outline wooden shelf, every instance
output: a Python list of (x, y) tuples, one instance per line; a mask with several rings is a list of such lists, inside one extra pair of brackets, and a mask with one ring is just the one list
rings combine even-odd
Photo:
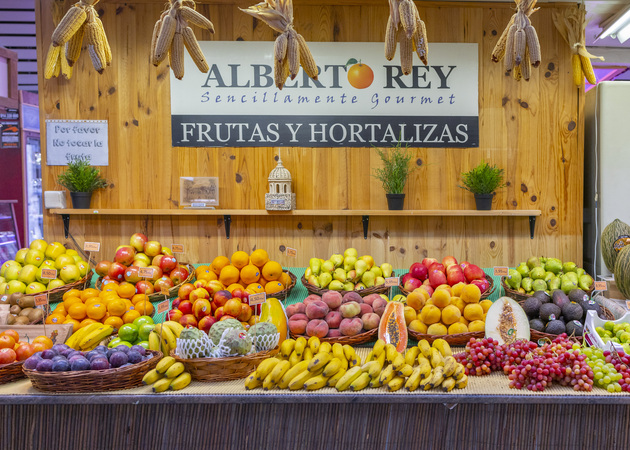
[(541, 215), (541, 210), (491, 210), (487, 211), (469, 210), (401, 210), (397, 211), (385, 210), (306, 210), (276, 211), (241, 209), (52, 209), (48, 212), (61, 216), (64, 224), (64, 232), (67, 239), (70, 215), (82, 216), (223, 216), (226, 230), (226, 238), (230, 237), (231, 216), (329, 216), (362, 216), (364, 237), (366, 240), (370, 216), (400, 216), (435, 217), (439, 216), (460, 217), (529, 217), (530, 225), (530, 236), (533, 240), (536, 217)]

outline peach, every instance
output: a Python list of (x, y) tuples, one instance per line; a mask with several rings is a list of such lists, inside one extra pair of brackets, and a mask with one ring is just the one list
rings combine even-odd
[(310, 294), (304, 299), (302, 303), (306, 306), (315, 301), (320, 301), (323, 299), (319, 296), (314, 294)]
[[(302, 318), (299, 319), (289, 320), (288, 325), (290, 331), (295, 334), (300, 335), (304, 335), (306, 331), (306, 329), (308, 322), (308, 320), (305, 315), (303, 320)], [(297, 314), (293, 316), (294, 318)]]
[(328, 334), (329, 328), (327, 324), (324, 320), (316, 319), (308, 322), (306, 329), (306, 334), (309, 336), (315, 336), (319, 338), (323, 338)]
[(363, 323), (363, 328), (366, 330), (371, 330), (378, 327), (380, 322), (380, 318), (378, 314), (374, 313), (369, 313), (362, 315), (361, 319)]
[(342, 335), (339, 329), (329, 329), (329, 330), (326, 337), (341, 337)]
[(345, 293), (341, 302), (341, 304), (344, 304), (353, 301), (360, 304), (363, 303), (363, 299), (358, 293), (353, 291), (350, 291)]
[(351, 301), (340, 306), (339, 310), (344, 318), (352, 318), (359, 315), (361, 312), (361, 306), (357, 302)]
[(290, 317), (289, 318), (295, 314), (300, 313), (304, 314), (306, 310), (306, 306), (302, 303), (297, 303), (287, 306), (286, 309), (287, 317)]
[(341, 322), (339, 329), (342, 335), (347, 336), (354, 336), (360, 333), (363, 327), (363, 321), (359, 318), (344, 318)]
[(330, 311), (326, 316), (324, 320), (326, 321), (330, 329), (331, 328), (337, 329), (343, 319), (341, 312), (337, 311)]
[(387, 301), (379, 297), (379, 299), (375, 299), (372, 305), (373, 311), (380, 316), (382, 316), (387, 305)]
[(329, 310), (328, 306), (322, 300), (318, 300), (310, 303), (306, 306), (306, 316), (310, 319), (322, 319), (328, 314)]
[(373, 313), (373, 308), (369, 305), (365, 303), (363, 303), (359, 305), (361, 310), (360, 315), (362, 316), (369, 313)]
[(328, 305), (331, 310), (338, 309), (342, 302), (342, 298), (341, 293), (337, 291), (329, 290), (323, 294), (321, 300)]
[(364, 297), (363, 298), (363, 302), (368, 305), (373, 306), (373, 302), (377, 299), (382, 299), (379, 294), (370, 294)]

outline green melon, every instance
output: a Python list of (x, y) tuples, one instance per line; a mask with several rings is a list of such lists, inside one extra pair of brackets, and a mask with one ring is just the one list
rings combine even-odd
[(627, 224), (618, 219), (616, 219), (605, 227), (601, 236), (601, 248), (602, 256), (606, 266), (610, 272), (614, 272), (615, 268), (615, 262), (619, 254), (614, 248), (613, 245), (620, 235), (630, 235), (630, 225)]
[(614, 272), (616, 285), (620, 292), (624, 295), (626, 299), (630, 299), (630, 245), (627, 245), (619, 252), (616, 259)]

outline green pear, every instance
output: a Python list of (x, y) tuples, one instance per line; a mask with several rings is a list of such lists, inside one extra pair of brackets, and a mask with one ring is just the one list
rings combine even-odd
[(543, 266), (546, 262), (547, 262), (549, 258), (545, 257), (540, 257), (539, 260)]
[(362, 282), (358, 282), (360, 283), (355, 284), (355, 286), (354, 290), (359, 290), (366, 289), (366, 287)]
[(321, 288), (325, 288), (329, 285), (332, 280), (332, 276), (331, 274), (327, 272), (323, 272), (318, 276), (319, 285)]
[(556, 277), (551, 278), (547, 283), (549, 290), (553, 291), (554, 290), (560, 289), (561, 285), (561, 281), (560, 277), (554, 276)]
[(579, 280), (576, 272), (568, 272), (564, 274), (563, 273), (562, 278), (563, 280), (567, 279), (577, 284)]
[(366, 262), (360, 259), (358, 260), (357, 260), (355, 264), (355, 268), (356, 274), (358, 278), (361, 278), (366, 271), (368, 270), (368, 266)]
[(587, 291), (588, 291), (593, 283), (593, 279), (590, 275), (586, 274), (581, 275), (578, 280), (578, 285), (582, 290)]
[(541, 264), (539, 258), (537, 257), (530, 257), (527, 261), (527, 265), (530, 269), (530, 270), (534, 268), (535, 267), (540, 267)]
[(319, 259), (317, 258), (311, 258), (309, 261), (309, 266), (311, 270), (311, 274), (316, 276), (320, 274), (321, 270), (321, 263)]
[(344, 291), (353, 291), (354, 289), (354, 284), (351, 282), (347, 282), (345, 283), (344, 284)]
[(562, 270), (562, 263), (559, 259), (555, 258), (549, 258), (545, 264), (545, 270), (552, 273), (557, 274), (561, 272)]
[(524, 294), (526, 293), (525, 288), (524, 290), (521, 286), (519, 289), (518, 287), (518, 292)]
[(512, 289), (517, 290), (521, 286), (522, 278), (521, 274), (516, 270), (514, 269), (509, 269), (508, 274), (508, 278), (507, 276), (506, 282)]
[(355, 259), (358, 258), (358, 253), (357, 249), (353, 248), (347, 248), (344, 252), (344, 257), (346, 257), (346, 258), (351, 256), (355, 258)]
[(347, 279), (351, 281), (356, 283), (358, 280), (358, 278), (355, 270), (354, 269), (347, 272)]
[(381, 276), (377, 276), (375, 280), (375, 284), (376, 286), (380, 286), (385, 284), (385, 278), (384, 278)]
[(530, 273), (530, 277), (535, 280), (540, 279), (544, 279), (546, 274), (545, 270), (541, 267), (536, 267), (532, 269)]
[(353, 269), (356, 262), (357, 258), (353, 256), (346, 256), (344, 260), (343, 265), (343, 269), (347, 272)]
[(334, 270), (333, 275), (333, 279), (336, 280), (343, 282), (345, 282), (347, 278), (347, 273), (342, 268), (338, 268)]
[(552, 278), (556, 276), (553, 272), (548, 271), (545, 273), (545, 277), (543, 279), (547, 282)]
[(341, 283), (343, 282), (336, 280), (332, 280), (334, 281), (331, 281), (328, 287), (330, 290), (334, 290), (339, 291), (344, 290), (344, 283)]
[(376, 266), (374, 266), (369, 270), (374, 273), (376, 277), (382, 277), (383, 275), (383, 273), (380, 267)]
[(548, 289), (547, 285), (545, 281), (541, 279), (537, 279), (533, 281), (532, 287), (535, 292), (538, 291), (544, 291)]
[(368, 289), (369, 288), (374, 286), (376, 277), (374, 273), (370, 271), (367, 271), (362, 275), (361, 280), (365, 285)]
[(565, 262), (562, 267), (563, 272), (566, 273), (572, 272), (577, 273), (577, 265), (573, 262)]
[(533, 280), (531, 277), (526, 277), (522, 279), (521, 284), (521, 285), (525, 291), (529, 291), (528, 292), (532, 290)]
[(320, 286), (321, 288), (318, 277), (314, 275), (311, 275), (308, 280), (309, 283), (319, 288)]
[(529, 272), (530, 270), (526, 263), (521, 263), (516, 269), (516, 271), (522, 276), (520, 277), (525, 277), (529, 276)]
[(323, 272), (327, 272), (331, 273), (334, 271), (335, 267), (334, 263), (332, 261), (328, 260), (321, 264), (321, 271)]
[(305, 271), (304, 278), (308, 280), (308, 278), (312, 275), (313, 275), (312, 271), (310, 267), (311, 266), (307, 267)]
[(561, 290), (566, 294), (568, 294), (571, 290), (576, 288), (578, 287), (578, 283), (568, 278), (564, 278), (561, 283)]
[(391, 264), (387, 263), (383, 263), (380, 267), (380, 268), (382, 272), (382, 276), (385, 278), (391, 277), (393, 272), (393, 268)]
[(584, 269), (582, 268), (577, 268), (576, 272), (578, 276), (579, 277), (580, 277), (586, 273)]
[(341, 267), (344, 263), (344, 256), (341, 254), (334, 254), (330, 256), (330, 262), (331, 260), (334, 264), (335, 268)]

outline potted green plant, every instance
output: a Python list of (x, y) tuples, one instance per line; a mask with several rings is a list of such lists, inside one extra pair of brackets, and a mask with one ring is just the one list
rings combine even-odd
[(66, 188), (70, 191), (73, 207), (77, 209), (86, 209), (90, 207), (91, 198), (93, 191), (107, 187), (109, 183), (100, 175), (100, 170), (90, 165), (90, 157), (83, 155), (68, 156), (68, 165), (66, 170), (58, 176), (57, 180), (60, 185)]
[(496, 165), (490, 166), (487, 162), (483, 162), (468, 172), (461, 173), (462, 183), (459, 187), (474, 193), (477, 210), (491, 210), (493, 197), (496, 190), (505, 186), (503, 182), (504, 176), (504, 169), (499, 169)]
[(377, 149), (378, 154), (383, 163), (383, 167), (375, 169), (374, 177), (380, 180), (385, 191), (388, 203), (389, 210), (402, 210), (403, 208), (405, 195), (403, 191), (410, 174), (416, 167), (409, 164), (414, 155), (408, 150), (408, 146), (403, 147), (400, 141), (394, 147), (388, 150)]

